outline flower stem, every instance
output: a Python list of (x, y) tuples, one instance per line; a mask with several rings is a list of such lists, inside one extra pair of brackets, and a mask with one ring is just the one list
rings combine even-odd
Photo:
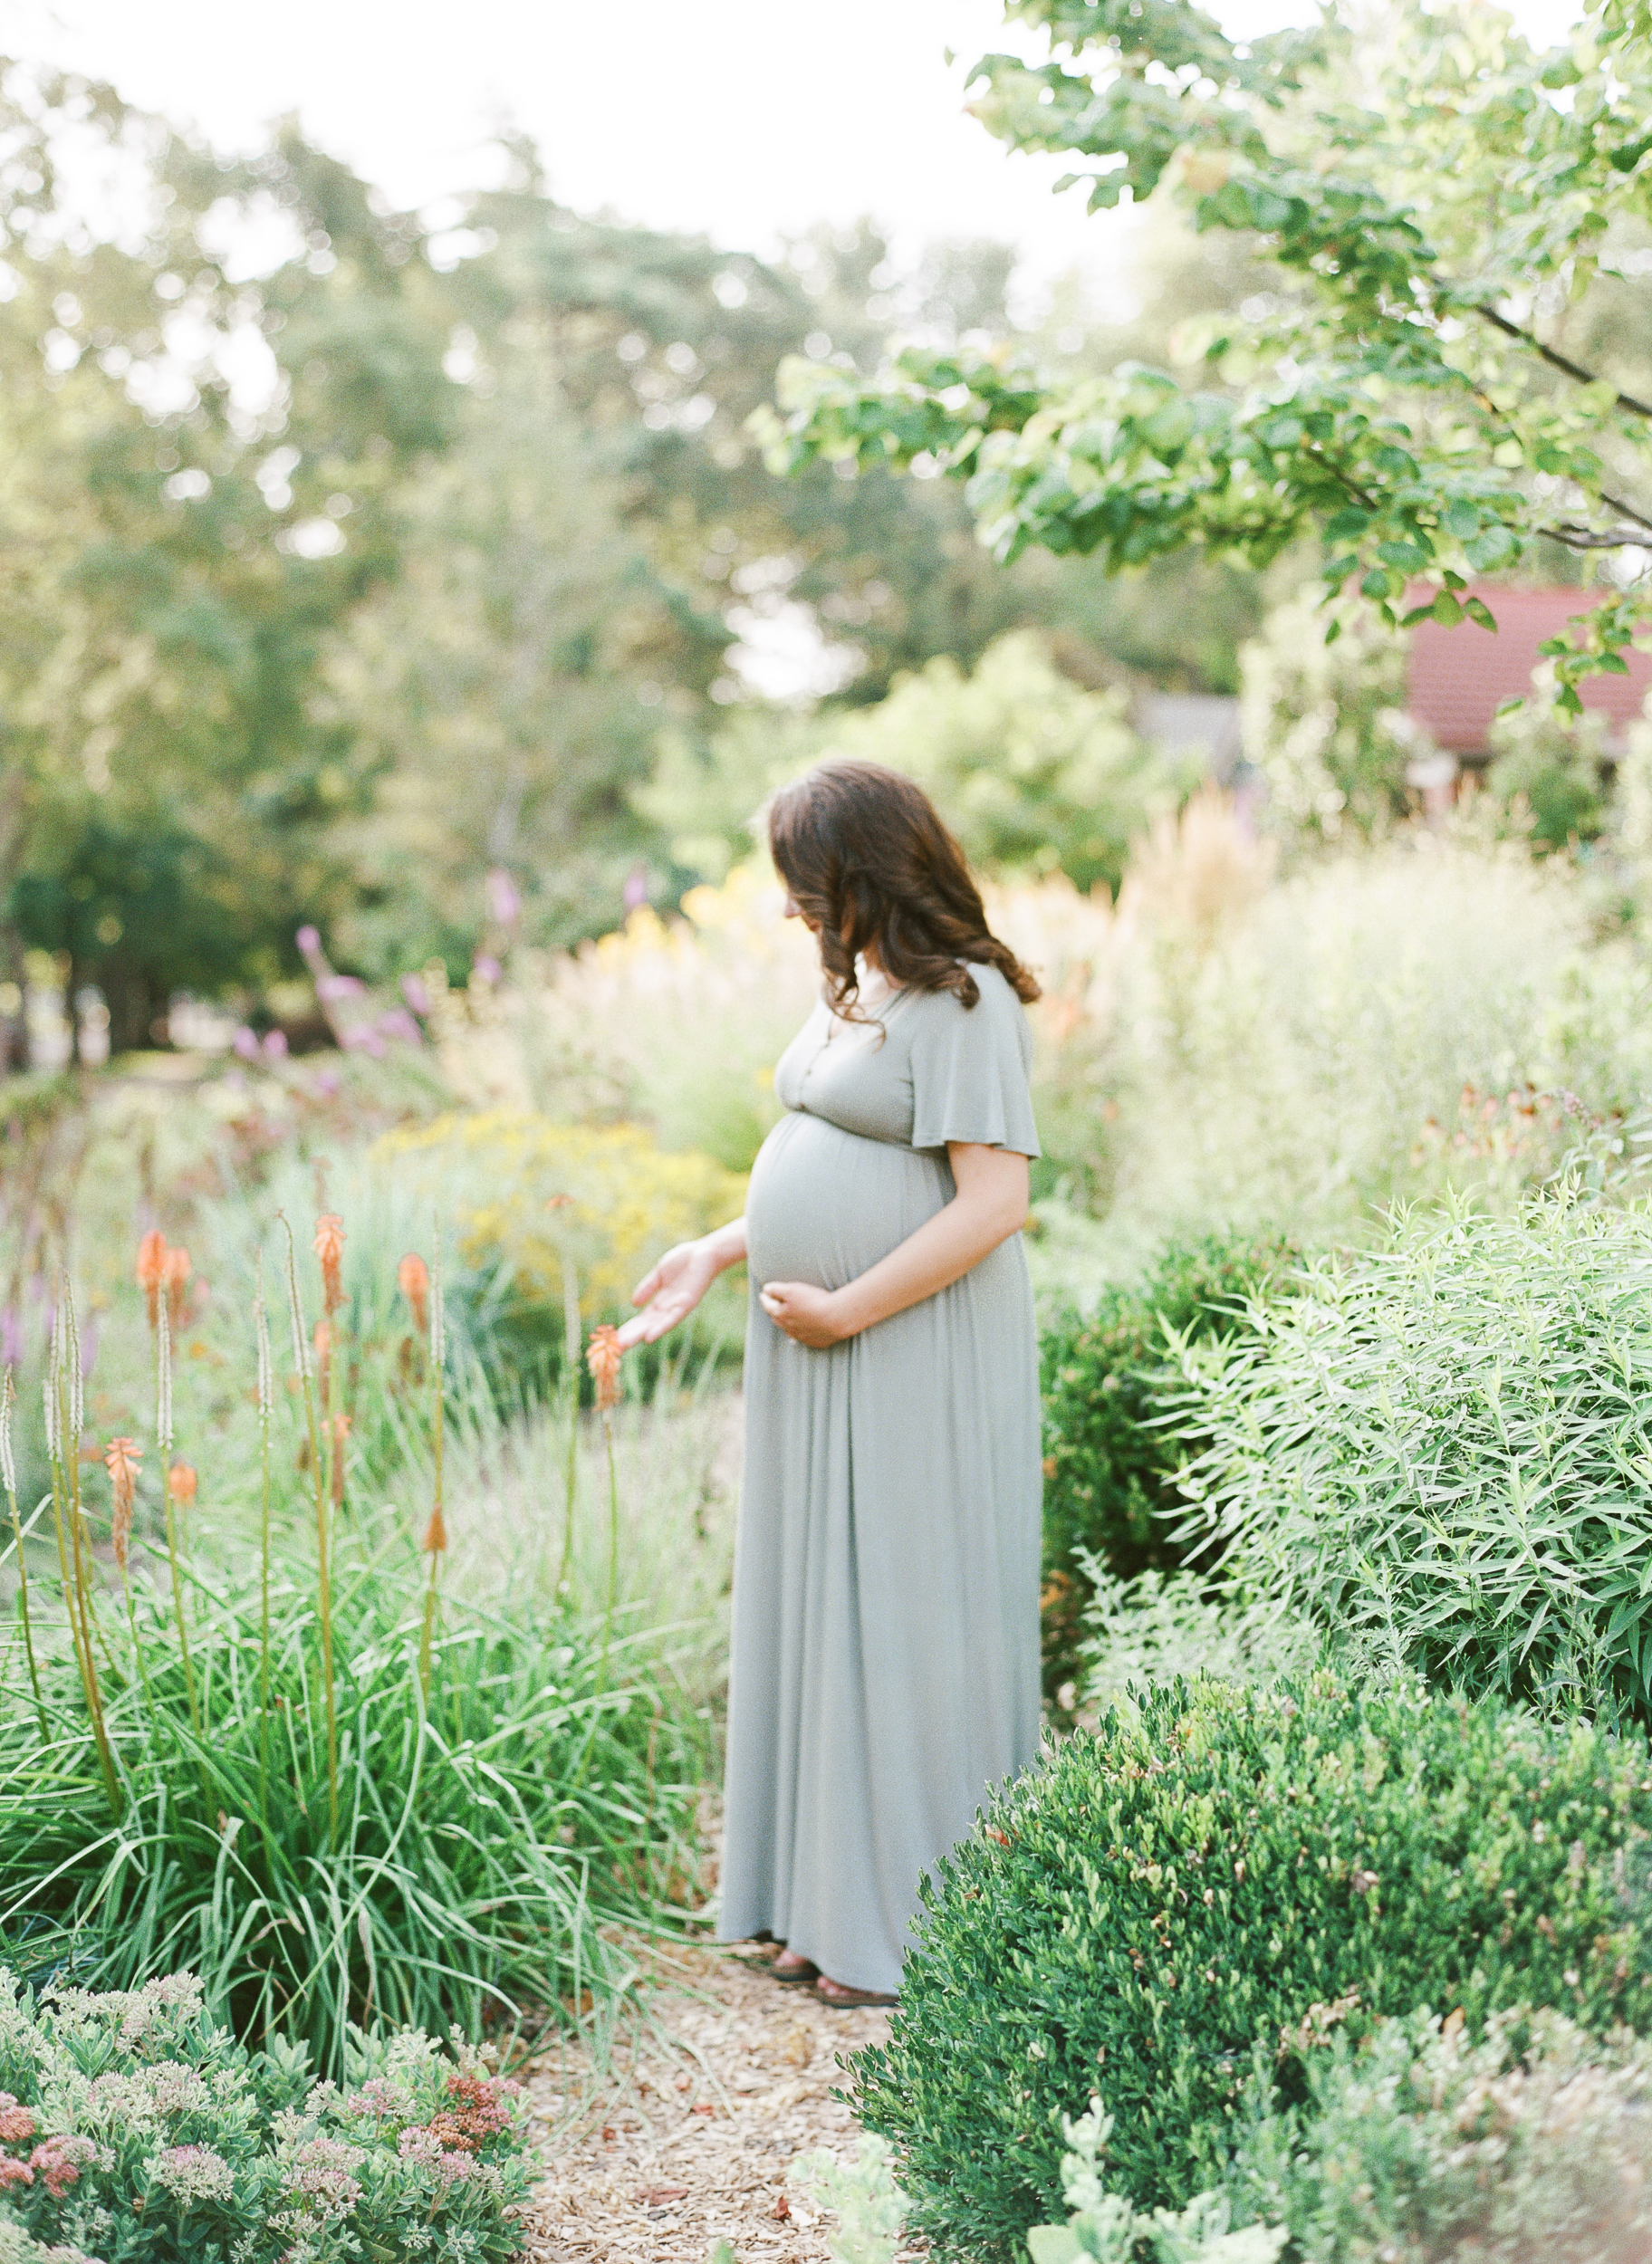
[(332, 1607), (330, 1566), (330, 1537), (326, 1480), (323, 1469), (312, 1369), (305, 1346), (302, 1308), (297, 1280), (295, 1246), (291, 1226), (283, 1213), (279, 1214), (287, 1237), (287, 1271), (295, 1357), (302, 1384), (314, 1486), (318, 1560), (318, 1610), (326, 1721), (330, 1844), (337, 1844), (339, 1812), (338, 1736), (334, 1675)]
[(620, 1533), (618, 1487), (611, 1413), (604, 1408), (602, 1415), (610, 1495), (610, 1541), (607, 1590), (601, 1647), (599, 1689), (606, 1689), (611, 1627), (617, 1599), (618, 1566)]
[[(60, 1513), (60, 1548), (64, 1511), (70, 1538), (64, 1563), (65, 1577), (72, 1559), (73, 1568), (71, 1615), (76, 1629), (77, 1649), (89, 1715), (110, 1808), (118, 1821), (124, 1808), (108, 1734), (95, 1664), (90, 1590), (85, 1561), (80, 1481), (79, 1425), (72, 1423), (70, 1396), (60, 1371), (57, 1391), (62, 1499)], [(78, 1357), (78, 1348), (72, 1348), (72, 1357)]]
[(553, 1596), (561, 1597), (571, 1571), (576, 1504), (582, 1330), (581, 1325), (577, 1273), (571, 1259), (563, 1252), (562, 1261), (565, 1331), (565, 1366), (569, 1400), (565, 1483), (565, 1509), (562, 1554)]
[[(29, 1583), (24, 1550), (24, 1537), (14, 1488), (8, 1485), (6, 1489), (19, 1575), (19, 1608), (28, 1668), (43, 1740), (48, 1739), (49, 1733), (41, 1682), (33, 1639)], [(10, 1387), (10, 1370), (6, 1374), (6, 1389)]]
[(268, 1750), (271, 1700), (270, 1624), (271, 1457), (271, 1428), (273, 1410), (273, 1370), (263, 1284), (263, 1258), (260, 1252), (255, 1316), (257, 1349), (257, 1383), (260, 1433), (261, 1519), (260, 1601), (260, 1726), (259, 1758), (260, 1812), (266, 1842), (268, 1837)]

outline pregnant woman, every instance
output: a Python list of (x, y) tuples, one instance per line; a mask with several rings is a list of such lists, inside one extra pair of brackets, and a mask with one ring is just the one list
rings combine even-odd
[(877, 764), (830, 760), (774, 797), (768, 818), (772, 852), (794, 913), (817, 935), (824, 978), (821, 1001), (778, 1064), (774, 1087), (786, 1110), (756, 1158), (744, 1218), (669, 1252), (639, 1287), (623, 1341), (653, 1340), (685, 1318), (719, 1271), (746, 1260), (753, 1289), (745, 1366), (746, 1447), (735, 1561), (721, 1938), (778, 1940), (774, 1971), (839, 2006), (894, 2001), (923, 1875), (970, 1828), (990, 1787), (1034, 1760), (1039, 1735), (1040, 1430), (1035, 1326), (1020, 1230), (1028, 1206), (1028, 1159), (1039, 1153), (1028, 1091), (1030, 974), (993, 935), (962, 854), (917, 786)]

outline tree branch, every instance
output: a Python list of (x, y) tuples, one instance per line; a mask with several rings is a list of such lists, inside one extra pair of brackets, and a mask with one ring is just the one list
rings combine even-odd
[(1652, 532), (1652, 519), (1647, 518), (1644, 513), (1622, 499), (1602, 491), (1601, 499), (1607, 506), (1618, 512), (1624, 517), (1641, 528)]
[[(1542, 341), (1532, 333), (1513, 323), (1485, 303), (1478, 303), (1474, 310), (1502, 333), (1532, 348), (1547, 363), (1581, 383), (1593, 384), (1601, 382), (1597, 375)], [(1652, 406), (1618, 391), (1616, 395), (1617, 405), (1627, 411), (1644, 418), (1652, 419)]]
[(1630, 546), (1647, 547), (1646, 523), (1642, 522), (1639, 528), (1620, 527), (1603, 531), (1591, 530), (1569, 523), (1556, 523), (1537, 527), (1534, 532), (1576, 551), (1601, 551)]

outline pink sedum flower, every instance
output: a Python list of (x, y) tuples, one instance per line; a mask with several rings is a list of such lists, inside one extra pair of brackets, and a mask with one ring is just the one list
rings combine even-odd
[(38, 2125), (34, 2112), (7, 2092), (0, 2092), (0, 2144), (26, 2144), (35, 2136)]
[(99, 2150), (91, 2139), (73, 2134), (49, 2138), (38, 2144), (29, 2157), (28, 2169), (43, 2180), (53, 2198), (60, 2199), (77, 2182), (83, 2169), (95, 2160)]

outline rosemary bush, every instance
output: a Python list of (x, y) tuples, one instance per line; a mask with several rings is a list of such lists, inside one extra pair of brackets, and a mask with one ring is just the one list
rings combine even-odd
[(1161, 1687), (1065, 1742), (1048, 1767), (1009, 1789), (931, 1883), (887, 2045), (858, 2055), (858, 2106), (868, 2127), (890, 2140), (917, 2230), (950, 2258), (1016, 2259), (1028, 2228), (1061, 2214), (1063, 2120), (1099, 2090), (1111, 2114), (1110, 2174), (1136, 2209), (1182, 2208), (1218, 2181), (1254, 2098), (1246, 2096), (1256, 2054), (1269, 2071), (1267, 2106), (1301, 2090), (1301, 2061), (1339, 2020), (1350, 2029), (1423, 2005), (1463, 2007), (1472, 2033), (1492, 2011), (1522, 2002), (1561, 2007), (1591, 2032), (1652, 2026), (1652, 1929), (1646, 1909), (1652, 1791), (1645, 1741), (1406, 1688), (1363, 1695), (1328, 1674), (1265, 1692), (1213, 1684)]
[(189, 1974), (155, 1980), (138, 1991), (96, 1994), (72, 1989), (34, 2000), (0, 1971), (0, 2257), (37, 2258), (31, 2236), (62, 2257), (95, 2255), (115, 2264), (341, 2264), (348, 2258), (392, 2264), (438, 2256), (503, 2264), (522, 2251), (518, 2218), (530, 2180), (524, 2096), (463, 2048), (451, 2058), (420, 2033), (349, 2040), (340, 2085), (314, 2081), (305, 2051), (286, 2044), (255, 2057), (206, 2014), (200, 1981)]
[(1324, 1260), (1308, 1269), (1301, 1296), (1257, 1312), (1252, 1335), (1186, 1353), (1180, 1423), (1207, 1445), (1186, 1482), (1215, 1536), (1273, 1592), (1349, 1645), (1472, 1691), (1494, 1689), (1550, 1703), (1621, 1703), (1644, 1712), (1652, 1702), (1652, 1596), (1645, 1578), (1652, 1520), (1652, 1210), (1590, 1208), (1563, 1193), (1504, 1221), (1459, 1208), (1397, 1223), (1389, 1246), (1340, 1265)]

